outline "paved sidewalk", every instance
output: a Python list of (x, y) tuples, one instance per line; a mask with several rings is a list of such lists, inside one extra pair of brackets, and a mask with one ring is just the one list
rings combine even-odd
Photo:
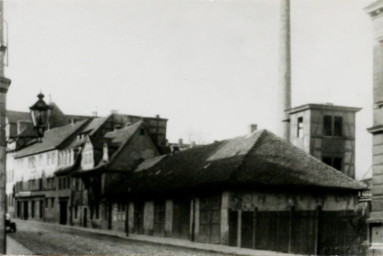
[(8, 236), (7, 235), (6, 241), (7, 245), (6, 250), (6, 255), (32, 255), (33, 253), (25, 247), (16, 241), (12, 238)]
[(157, 244), (168, 245), (179, 247), (192, 249), (203, 250), (207, 252), (213, 252), (236, 255), (263, 256), (287, 256), (298, 255), (296, 254), (291, 254), (272, 251), (259, 250), (255, 250), (243, 248), (227, 246), (223, 245), (209, 244), (189, 241), (189, 240), (165, 237), (159, 237), (143, 235), (139, 235), (131, 234), (128, 236), (123, 232), (111, 230), (107, 230), (87, 228), (75, 226), (63, 225), (42, 222), (32, 221), (26, 221), (17, 219), (13, 219), (17, 222), (23, 222), (37, 225), (53, 227), (58, 231), (71, 230), (75, 230), (92, 233), (107, 235), (118, 237), (123, 239), (146, 242), (151, 243)]

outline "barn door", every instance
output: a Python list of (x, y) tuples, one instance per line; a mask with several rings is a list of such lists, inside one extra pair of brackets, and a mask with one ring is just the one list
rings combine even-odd
[(188, 199), (184, 199), (182, 200), (176, 200), (174, 201), (173, 212), (173, 224), (172, 235), (176, 237), (185, 238), (185, 239), (189, 238), (190, 226), (190, 200)]
[(238, 236), (238, 211), (234, 211), (230, 209), (229, 212), (229, 246), (237, 246)]
[(143, 234), (144, 232), (143, 224), (144, 214), (144, 206), (143, 202), (136, 202), (134, 206), (134, 232), (137, 234)]
[(199, 241), (208, 243), (219, 244), (220, 242), (220, 196), (210, 197), (200, 199), (200, 214)]

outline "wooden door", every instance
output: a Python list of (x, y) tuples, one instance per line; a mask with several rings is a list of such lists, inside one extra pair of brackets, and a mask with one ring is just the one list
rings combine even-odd
[(173, 206), (173, 223), (172, 236), (186, 239), (189, 238), (190, 230), (190, 199), (178, 199), (180, 200), (175, 200)]
[(200, 217), (199, 222), (200, 220), (199, 235), (199, 241), (208, 243), (219, 244), (220, 242), (220, 196), (214, 197), (208, 197), (200, 199)]

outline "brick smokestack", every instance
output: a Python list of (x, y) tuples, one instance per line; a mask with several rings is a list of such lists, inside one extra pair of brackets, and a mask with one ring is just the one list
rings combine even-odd
[(291, 108), (291, 57), (290, 34), (290, 0), (281, 0), (280, 40), (280, 49), (279, 56), (280, 54), (279, 67), (279, 90), (280, 96), (278, 100), (279, 105), (278, 109), (279, 113), (278, 117), (282, 127), (281, 132), (283, 131), (283, 137), (289, 142), (290, 132), (290, 124), (289, 115), (286, 111)]

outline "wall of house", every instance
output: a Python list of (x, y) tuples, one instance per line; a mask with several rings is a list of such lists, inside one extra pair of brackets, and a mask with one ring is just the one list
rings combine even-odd
[(228, 220), (221, 218), (221, 243), (240, 247), (261, 249), (293, 253), (308, 254), (334, 254), (338, 249), (338, 254), (350, 253), (355, 254), (354, 250), (358, 250), (363, 238), (359, 239), (357, 207), (358, 203), (357, 192), (343, 193), (312, 193), (303, 191), (299, 193), (255, 192), (242, 190), (229, 193), (228, 206)]
[[(284, 216), (288, 219), (293, 208), (297, 218), (308, 218), (307, 220), (314, 220), (318, 210), (325, 216), (330, 215), (337, 218), (345, 212), (351, 213), (356, 212), (358, 203), (357, 192), (346, 194), (337, 193), (319, 194), (304, 192), (298, 193), (240, 191), (226, 191), (218, 195), (207, 196), (192, 198), (185, 198), (188, 204), (184, 204), (184, 208), (190, 211), (189, 220), (181, 219), (183, 223), (189, 223), (188, 234), (182, 233), (179, 223), (179, 216), (182, 209), (176, 208), (180, 206), (180, 199), (174, 199), (170, 198), (166, 199), (165, 224), (165, 236), (169, 236), (186, 239), (193, 239), (200, 242), (221, 244), (238, 246), (237, 244), (246, 247), (246, 243), (240, 241), (248, 239), (248, 235), (241, 224), (247, 224), (249, 213), (258, 212), (261, 219), (267, 213), (274, 216)], [(156, 235), (163, 236), (163, 234), (157, 234), (153, 232), (153, 226), (155, 210), (155, 201), (146, 201), (144, 204), (144, 233), (148, 235)], [(128, 218), (129, 232), (135, 233), (134, 210), (135, 202), (130, 202), (128, 209)], [(304, 252), (313, 248), (302, 248), (298, 247), (293, 250)], [(233, 223), (233, 213), (235, 213), (235, 219)], [(236, 236), (233, 241), (233, 231)], [(337, 225), (337, 219), (336, 220), (333, 225)], [(305, 236), (301, 232), (300, 235)]]
[[(297, 112), (290, 114), (290, 142), (294, 145), (302, 149), (313, 156), (322, 161), (323, 157), (342, 158), (341, 171), (347, 175), (353, 178), (355, 177), (355, 114), (354, 110), (349, 110), (345, 108), (328, 105), (321, 106), (307, 108)], [(328, 136), (324, 135), (324, 129), (323, 125), (324, 121), (324, 116), (342, 117), (342, 136)], [(298, 119), (303, 117), (303, 135), (298, 136)]]
[[(310, 154), (310, 147), (311, 139), (310, 141), (311, 123), (311, 115), (310, 110), (304, 110), (306, 111), (297, 112), (290, 114), (290, 142), (294, 145), (300, 148), (305, 151), (305, 152)], [(303, 136), (298, 136), (298, 118), (303, 118)]]
[(94, 168), (95, 163), (94, 162), (94, 148), (88, 137), (84, 146), (82, 153), (81, 165), (81, 169), (86, 170)]
[(117, 231), (124, 232), (125, 230), (126, 213), (127, 209), (127, 204), (121, 203), (113, 203), (112, 206), (112, 229)]
[[(380, 134), (374, 134), (373, 141), (373, 166), (372, 187), (371, 191), (373, 198), (372, 203), (371, 201), (372, 209), (371, 218), (376, 219), (383, 219), (383, 200), (377, 200), (373, 197), (378, 198), (383, 196), (383, 133)], [(383, 238), (382, 241), (383, 243)]]
[(45, 203), (44, 207), (45, 211), (44, 216), (44, 221), (52, 223), (58, 223), (59, 219), (59, 210), (60, 212), (56, 189), (53, 190), (45, 191), (44, 190), (45, 197), (44, 199)]
[[(373, 42), (373, 126), (370, 131), (373, 136), (373, 147), (372, 186), (371, 215), (369, 221), (369, 231), (370, 235), (369, 240), (372, 250), (377, 245), (380, 250), (376, 253), (381, 254), (382, 250), (380, 249), (383, 242), (383, 227), (382, 223), (383, 217), (383, 189), (382, 191), (383, 183), (383, 131), (382, 127), (383, 123), (383, 49), (381, 41), (383, 34), (383, 16), (381, 10), (376, 13), (372, 14), (374, 39)], [(381, 4), (376, 6), (376, 10), (380, 9), (382, 6)]]
[[(311, 119), (312, 123), (311, 130), (311, 154), (315, 157), (321, 160), (325, 156), (339, 156), (343, 158), (342, 168), (342, 172), (353, 178), (355, 177), (355, 112), (350, 112), (329, 110), (313, 109), (311, 112)], [(342, 130), (342, 137), (329, 137), (323, 135), (323, 115), (336, 116), (341, 116), (343, 121)]]
[(256, 208), (261, 211), (288, 211), (293, 205), (296, 210), (309, 211), (315, 210), (320, 205), (323, 211), (336, 211), (347, 210), (356, 211), (358, 203), (357, 192), (350, 194), (323, 194), (297, 193), (293, 193), (259, 192), (252, 192), (240, 191), (238, 192), (230, 192), (229, 208), (233, 210), (237, 209), (248, 210), (253, 210)]

